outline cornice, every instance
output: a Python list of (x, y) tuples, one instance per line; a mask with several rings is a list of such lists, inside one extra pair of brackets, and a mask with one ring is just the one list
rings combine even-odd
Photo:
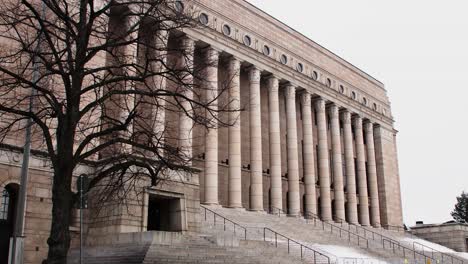
[(193, 28), (188, 28), (183, 31), (188, 34), (193, 34), (202, 41), (214, 46), (216, 48), (233, 55), (241, 60), (249, 62), (275, 75), (278, 79), (282, 80), (293, 81), (298, 86), (307, 90), (312, 94), (322, 97), (327, 100), (335, 103), (342, 108), (346, 108), (351, 112), (363, 114), (365, 117), (373, 122), (384, 124), (388, 128), (392, 128), (394, 121), (392, 118), (375, 111), (356, 100), (351, 99), (351, 97), (345, 96), (338, 91), (312, 79), (306, 75), (299, 73), (290, 67), (286, 67), (271, 57), (265, 56), (261, 54), (249, 47), (244, 45), (240, 45), (235, 39), (225, 37), (220, 32), (213, 30), (208, 31), (203, 29)]
[(288, 34), (291, 34), (297, 37), (301, 38), (301, 41), (311, 45), (314, 48), (321, 53), (360, 75), (365, 78), (369, 81), (377, 85), (382, 90), (386, 91), (382, 82), (351, 63), (318, 43), (314, 41), (300, 32), (286, 24), (280, 20), (269, 14), (263, 10), (245, 0), (234, 0), (233, 3), (237, 5), (247, 9), (251, 12), (255, 14), (260, 15), (262, 19), (274, 25), (279, 29), (283, 31)]
[[(213, 31), (217, 33), (212, 36), (211, 40), (223, 45), (236, 44), (236, 49), (248, 52), (255, 51), (254, 59), (249, 62), (256, 62), (262, 57), (275, 64), (275, 69), (286, 68), (293, 71), (291, 73), (295, 79), (301, 76), (314, 81), (318, 87), (327, 81), (327, 77), (334, 79), (331, 87), (326, 88), (337, 91), (340, 97), (350, 98), (353, 91), (357, 92), (358, 96), (356, 103), (360, 104), (364, 97), (369, 101), (367, 106), (361, 105), (372, 111), (384, 116), (389, 122), (393, 122), (390, 111), (391, 107), (389, 101), (384, 101), (371, 95), (367, 92), (354, 86), (337, 76), (332, 74), (328, 71), (303, 58), (298, 54), (286, 48), (281, 46), (266, 38), (252, 31), (243, 25), (238, 23), (218, 12), (202, 4), (197, 1), (194, 8), (194, 13), (201, 12), (206, 12), (210, 17), (209, 24), (205, 27), (194, 29), (200, 33), (204, 33)], [(221, 26), (228, 22), (232, 30), (231, 36), (225, 36), (221, 31)], [(247, 46), (242, 43), (242, 37), (246, 34), (252, 37), (252, 46)], [(279, 58), (283, 53), (289, 55), (290, 61), (286, 64), (279, 63)], [(267, 44), (272, 51), (272, 55), (269, 56), (262, 54), (263, 44)], [(298, 72), (293, 62), (300, 62), (305, 66), (304, 73)], [(313, 70), (319, 71), (322, 76), (317, 80), (313, 80), (311, 77)], [(339, 92), (340, 85), (344, 86), (344, 93)], [(373, 103), (377, 104), (377, 110), (372, 109)], [(214, 43), (205, 41), (210, 44)]]

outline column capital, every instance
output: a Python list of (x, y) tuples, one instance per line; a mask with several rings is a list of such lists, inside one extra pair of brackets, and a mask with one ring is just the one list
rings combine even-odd
[(307, 91), (303, 91), (301, 94), (301, 102), (303, 106), (309, 106), (310, 108), (311, 104), (311, 93)]
[(205, 52), (206, 66), (208, 66), (217, 67), (219, 62), (219, 50), (210, 46), (210, 47), (207, 48)]
[(363, 125), (365, 130), (371, 132), (373, 132), (373, 123), (369, 120), (365, 120), (364, 122), (363, 120)]
[(351, 113), (347, 110), (346, 109), (341, 112), (342, 118), (343, 123), (348, 124), (352, 123), (351, 122)]
[(293, 98), (295, 99), (296, 90), (296, 86), (292, 85), (294, 84), (289, 83), (285, 85), (286, 95), (287, 98), (289, 99)]
[(355, 125), (362, 126), (362, 117), (358, 116), (360, 115), (356, 115), (352, 117), (353, 122)]
[(329, 107), (329, 112), (331, 117), (336, 118), (340, 117), (339, 116), (339, 108), (336, 104), (332, 103)]
[(181, 46), (184, 50), (188, 50), (193, 51), (195, 48), (195, 39), (190, 36), (186, 35), (184, 35), (181, 39)]
[(320, 97), (321, 98), (316, 99), (314, 103), (315, 104), (315, 108), (317, 112), (324, 112), (325, 110), (325, 101), (324, 99)]
[(266, 78), (268, 89), (269, 92), (278, 93), (279, 87), (279, 80), (276, 76), (272, 74), (272, 75), (267, 76)]
[(261, 70), (255, 66), (253, 65), (248, 68), (247, 68), (249, 80), (252, 83), (258, 83), (260, 82), (261, 74)]
[(234, 56), (230, 56), (228, 60), (228, 67), (230, 71), (236, 71), (236, 72), (240, 71), (240, 60)]

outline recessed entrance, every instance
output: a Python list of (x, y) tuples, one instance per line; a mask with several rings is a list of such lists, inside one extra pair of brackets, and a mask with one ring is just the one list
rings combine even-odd
[(160, 195), (154, 195), (150, 194), (148, 202), (147, 231), (165, 231), (176, 232), (183, 231), (183, 212), (181, 200), (180, 198), (166, 196)]
[(9, 245), (10, 237), (13, 235), (16, 205), (17, 201), (17, 196), (19, 188), (19, 184), (9, 184), (2, 190), (0, 189), (1, 193), (0, 202), (0, 264), (8, 264), (9, 249)]

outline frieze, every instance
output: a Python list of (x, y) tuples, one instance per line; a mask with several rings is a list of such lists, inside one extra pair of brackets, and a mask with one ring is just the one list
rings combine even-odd
[[(349, 94), (342, 93), (338, 90), (334, 88), (337, 81), (347, 86), (349, 90), (355, 90), (364, 95), (365, 97), (374, 99), (367, 105), (372, 106), (375, 101), (382, 105), (387, 105), (387, 102), (384, 102), (357, 88), (336, 76), (333, 75), (317, 66), (309, 61), (303, 59), (299, 60), (300, 56), (290, 51), (286, 48), (280, 47), (275, 43), (251, 31), (243, 25), (237, 23), (218, 12), (198, 2), (195, 9), (199, 11), (193, 13), (199, 13), (203, 12), (210, 13), (212, 22), (207, 25), (208, 26), (222, 34), (222, 26), (218, 27), (219, 24), (223, 25), (229, 23), (230, 27), (234, 27), (234, 33), (229, 36), (224, 36), (243, 44), (241, 36), (247, 35), (251, 36), (255, 45), (250, 45), (250, 48), (255, 50), (265, 56), (262, 50), (266, 44), (273, 52), (267, 56), (281, 64), (280, 59), (281, 55), (285, 55), (289, 58), (288, 63), (281, 65), (295, 70), (296, 66), (295, 63), (301, 62), (304, 66), (304, 71), (300, 74), (305, 75), (321, 85), (328, 86), (325, 80), (328, 78), (320, 78), (316, 81), (312, 76), (308, 76), (319, 70), (325, 73), (319, 73), (320, 77), (327, 75), (331, 77), (332, 75), (332, 86), (327, 88), (343, 96), (349, 97)], [(381, 105), (376, 109), (378, 110), (368, 107), (371, 111), (379, 113), (379, 115), (384, 115), (391, 120), (391, 116), (387, 116), (386, 110)], [(222, 20), (221, 24), (217, 22)], [(355, 73), (360, 74), (359, 72), (354, 71)], [(380, 108), (383, 111), (378, 111)], [(310, 71), (307, 69), (313, 69)]]

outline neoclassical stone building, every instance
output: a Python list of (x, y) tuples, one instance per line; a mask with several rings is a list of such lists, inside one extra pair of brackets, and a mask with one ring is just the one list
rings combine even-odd
[(323, 220), (346, 221), (367, 226), (397, 227), (402, 225), (401, 202), (396, 143), (390, 104), (383, 84), (321, 46), (244, 1), (197, 1), (196, 9), (201, 23), (207, 26), (202, 30), (187, 30), (186, 34), (220, 60), (219, 66), (208, 73), (207, 77), (215, 83), (223, 73), (238, 74), (239, 78), (230, 87), (230, 96), (239, 100), (244, 109), (234, 126), (218, 131), (210, 131), (206, 137), (206, 148), (195, 152), (204, 154), (204, 160), (198, 163), (204, 169), (200, 174), (200, 199), (202, 203), (245, 208), (251, 210), (280, 209), (295, 217), (306, 212), (319, 215)]
[[(111, 233), (136, 232), (151, 230), (176, 231), (197, 231), (200, 225), (199, 214), (200, 203), (259, 211), (283, 211), (294, 217), (316, 215), (325, 221), (346, 222), (367, 226), (400, 229), (403, 225), (395, 131), (389, 98), (383, 84), (345, 60), (243, 0), (197, 0), (182, 2), (185, 8), (194, 12), (201, 27), (185, 29), (181, 32), (161, 32), (172, 46), (171, 37), (175, 33), (181, 41), (172, 45), (180, 45), (193, 55), (194, 62), (215, 61), (206, 70), (206, 100), (232, 101), (231, 107), (244, 110), (222, 113), (220, 118), (234, 125), (226, 127), (206, 129), (192, 126), (191, 120), (168, 114), (165, 119), (178, 125), (174, 132), (183, 140), (176, 142), (187, 154), (194, 157), (193, 165), (200, 173), (175, 178), (158, 187), (141, 186), (145, 190), (140, 203), (132, 204), (130, 210), (123, 210), (118, 204), (110, 205), (101, 217), (88, 220), (87, 235), (94, 236)], [(32, 156), (26, 218), (26, 262), (35, 264), (47, 253), (46, 242), (50, 225), (51, 197), (51, 177), (46, 158), (36, 154)], [(16, 192), (19, 183), (20, 153), (4, 148), (0, 156), (0, 186), (3, 192), (0, 215), (3, 230), (12, 229), (11, 220)], [(215, 91), (226, 83), (226, 76), (235, 76), (229, 81), (228, 93), (218, 97)], [(92, 170), (92, 166), (85, 165), (81, 171)], [(174, 62), (179, 58), (172, 56), (167, 59)]]

